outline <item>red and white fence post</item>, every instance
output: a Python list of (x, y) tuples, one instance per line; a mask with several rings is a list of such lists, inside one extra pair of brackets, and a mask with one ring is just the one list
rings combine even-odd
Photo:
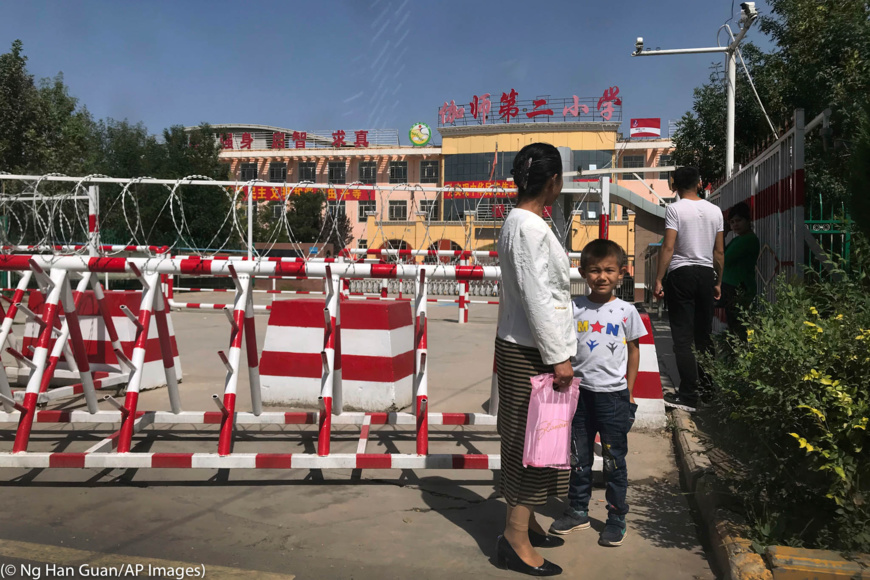
[(76, 310), (82, 293), (87, 289), (93, 274), (85, 273), (80, 281), (74, 294), (71, 291), (69, 279), (65, 280), (61, 297), (65, 318), (54, 348), (52, 352), (48, 368), (43, 377), (40, 392), (45, 392), (53, 375), (61, 353), (65, 348), (69, 337), (71, 343), (73, 358), (68, 361), (71, 367), (80, 373), (82, 387), (89, 413), (96, 413), (98, 409), (94, 383)]
[[(0, 349), (5, 348), (6, 342), (11, 332), (11, 328), (18, 310), (19, 305), (23, 299), (24, 293), (29, 283), (32, 276), (32, 271), (28, 270), (23, 273), (14, 293), (9, 307), (5, 314), (0, 331)], [(12, 412), (14, 407), (13, 396), (4, 365), (0, 364), (0, 395), (3, 395), (2, 403), (3, 407), (6, 412)]]
[(330, 449), (331, 427), (331, 417), (335, 408), (335, 414), (340, 414), (342, 405), (341, 394), (341, 382), (339, 372), (336, 368), (336, 352), (340, 356), (340, 310), (339, 301), (340, 281), (339, 277), (333, 275), (331, 266), (327, 265), (326, 270), (325, 282), (327, 291), (324, 313), (324, 347), (321, 353), (322, 367), (321, 392), (319, 399), (320, 409), (318, 443), (318, 456), (324, 456), (329, 455)]
[(427, 289), (426, 270), (421, 268), (416, 282), (415, 295), (415, 364), (414, 387), (417, 431), (416, 448), (418, 455), (428, 455), (428, 378), (427, 355)]
[(601, 200), (601, 211), (599, 221), (599, 239), (609, 239), (610, 188), (610, 180), (609, 176), (603, 176), (600, 178)]
[(261, 415), (262, 411), (262, 399), (259, 366), (259, 361), (255, 323), (255, 311), (253, 303), (253, 293), (249, 290), (244, 321), (245, 331), (246, 355), (248, 367), (251, 396), (252, 411), (255, 416)]
[(25, 392), (23, 403), (18, 409), (21, 415), (13, 447), (13, 454), (26, 451), (35, 414), (36, 405), (43, 375), (45, 371), (48, 357), (48, 347), (57, 317), (57, 310), (65, 282), (67, 278), (67, 271), (59, 268), (52, 271), (49, 279), (41, 268), (31, 259), (30, 264), (40, 283), (47, 293), (42, 319), (42, 325), (31, 363), (32, 369)]
[[(457, 282), (459, 291), (458, 304), (458, 324), (464, 324), (468, 322), (468, 304), (469, 284), (469, 280), (460, 280)], [(468, 260), (464, 259), (460, 261), (460, 265), (464, 266), (468, 265)]]
[[(145, 365), (146, 346), (150, 326), (155, 294), (159, 289), (159, 274), (155, 273), (144, 275), (134, 263), (128, 262), (129, 267), (140, 280), (143, 287), (138, 317), (129, 316), (137, 327), (137, 335), (131, 361), (132, 371), (127, 386), (124, 407), (119, 407), (122, 417), (122, 423), (119, 432), (117, 452), (122, 453), (129, 453), (136, 419), (139, 390)], [(125, 314), (130, 312), (126, 309)]]
[(176, 369), (174, 363), (174, 354), (172, 351), (171, 336), (168, 325), (168, 319), (166, 311), (166, 300), (163, 293), (161, 284), (161, 292), (155, 294), (155, 319), (159, 340), (171, 410), (176, 414), (181, 412), (181, 406)]
[(250, 297), (251, 276), (247, 275), (238, 276), (235, 269), (231, 264), (229, 267), (236, 289), (232, 315), (228, 309), (224, 310), (229, 318), (232, 327), (229, 353), (228, 357), (222, 350), (218, 353), (227, 369), (224, 392), (223, 403), (219, 401), (217, 395), (212, 396), (223, 414), (221, 424), (218, 447), (218, 455), (223, 456), (229, 455), (232, 451), (235, 416), (235, 406), (239, 373), (242, 340), (245, 327), (245, 316)]

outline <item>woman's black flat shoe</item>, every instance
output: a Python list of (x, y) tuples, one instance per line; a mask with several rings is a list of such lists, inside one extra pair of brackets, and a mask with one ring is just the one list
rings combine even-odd
[(555, 576), (562, 573), (562, 568), (545, 559), (541, 566), (535, 567), (529, 565), (523, 561), (503, 536), (499, 536), (497, 543), (497, 555), (496, 560), (499, 568), (506, 569), (526, 574), (532, 576)]
[(533, 547), (552, 548), (563, 546), (565, 544), (565, 540), (557, 536), (545, 534), (539, 534), (529, 529), (529, 536), (530, 542)]

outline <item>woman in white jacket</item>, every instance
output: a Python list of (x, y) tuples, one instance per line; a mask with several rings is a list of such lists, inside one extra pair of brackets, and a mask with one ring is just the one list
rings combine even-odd
[(509, 214), (502, 228), (498, 243), (498, 251), (502, 275), (498, 327), (495, 347), (499, 397), (498, 430), (501, 440), (501, 474), (499, 489), (508, 504), (504, 535), (499, 537), (497, 559), (498, 566), (537, 576), (549, 576), (561, 573), (561, 568), (543, 558), (534, 547), (554, 547), (564, 543), (563, 539), (548, 535), (534, 517), (535, 506), (544, 505), (550, 495), (567, 495), (570, 471), (546, 468), (524, 467), (522, 462), (527, 414), (531, 391), (530, 378), (543, 373), (555, 373), (555, 388), (568, 388), (574, 376), (569, 359), (576, 354), (576, 340), (572, 327), (570, 284), (570, 265), (566, 252), (543, 218), (543, 210), (556, 200), (562, 189), (562, 163), (557, 149), (550, 144), (534, 143), (523, 148), (515, 157), (512, 172), (518, 190), (517, 205)]

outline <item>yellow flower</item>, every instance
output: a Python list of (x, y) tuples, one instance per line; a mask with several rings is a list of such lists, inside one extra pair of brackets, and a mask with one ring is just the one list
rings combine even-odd
[(838, 314), (835, 318), (835, 320), (841, 320), (843, 319), (843, 315), (842, 314)]
[(814, 307), (810, 307), (809, 312), (814, 315), (818, 315), (818, 312), (816, 308)]
[(754, 330), (753, 329), (749, 329), (748, 331), (747, 329), (747, 340), (748, 342), (752, 342), (754, 334)]

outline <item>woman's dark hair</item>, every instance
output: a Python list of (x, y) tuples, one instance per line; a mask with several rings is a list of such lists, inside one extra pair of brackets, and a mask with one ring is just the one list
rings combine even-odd
[(511, 172), (518, 191), (518, 201), (534, 198), (540, 195), (548, 180), (557, 174), (561, 177), (562, 173), (562, 164), (561, 157), (556, 147), (547, 143), (532, 143), (522, 148), (515, 156)]
[(749, 205), (744, 202), (740, 202), (729, 209), (728, 214), (728, 218), (729, 220), (736, 217), (739, 217), (751, 222), (751, 211)]

